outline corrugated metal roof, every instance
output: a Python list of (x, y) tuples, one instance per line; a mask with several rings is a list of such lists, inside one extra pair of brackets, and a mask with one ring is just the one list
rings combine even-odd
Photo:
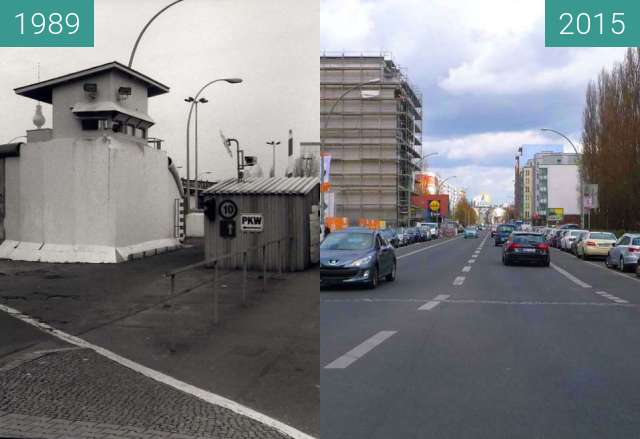
[(314, 189), (319, 183), (319, 178), (315, 177), (299, 177), (287, 178), (283, 177), (275, 178), (247, 178), (239, 182), (236, 178), (221, 181), (205, 191), (203, 193), (212, 194), (245, 194), (268, 195), (284, 195), (288, 194), (295, 195), (303, 195), (308, 193)]

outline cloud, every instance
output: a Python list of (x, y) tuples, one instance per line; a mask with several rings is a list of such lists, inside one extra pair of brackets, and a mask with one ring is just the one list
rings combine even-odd
[(444, 178), (452, 176), (457, 176), (448, 182), (460, 188), (464, 188), (468, 190), (467, 195), (470, 199), (482, 193), (486, 193), (490, 195), (494, 203), (502, 203), (512, 201), (514, 193), (513, 188), (514, 172), (513, 168), (494, 166), (484, 166), (468, 165), (449, 168), (440, 168), (436, 167), (429, 169)]

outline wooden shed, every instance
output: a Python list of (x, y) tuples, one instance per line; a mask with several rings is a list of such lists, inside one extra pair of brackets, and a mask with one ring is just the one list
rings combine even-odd
[[(241, 253), (255, 247), (259, 247), (268, 242), (283, 240), (279, 245), (273, 244), (268, 247), (266, 253), (267, 270), (276, 270), (281, 266), (284, 271), (299, 271), (307, 269), (313, 264), (312, 249), (317, 243), (313, 241), (318, 230), (312, 230), (314, 221), (310, 218), (318, 212), (320, 186), (318, 177), (299, 177), (283, 178), (247, 178), (241, 181), (231, 179), (219, 182), (204, 192), (206, 210), (205, 221), (205, 259), (216, 258), (226, 254)], [(247, 253), (249, 269), (262, 269), (262, 249)], [(242, 255), (221, 263), (223, 267), (233, 268), (242, 266)]]

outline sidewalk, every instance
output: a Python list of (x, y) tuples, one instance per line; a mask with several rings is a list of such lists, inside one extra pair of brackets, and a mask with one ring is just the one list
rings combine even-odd
[[(240, 305), (241, 276), (235, 271), (220, 278), (220, 325), (212, 324), (213, 301), (210, 284), (204, 284), (212, 279), (211, 270), (201, 269), (177, 278), (175, 297), (169, 297), (169, 280), (161, 276), (167, 271), (202, 260), (202, 247), (195, 241), (195, 246), (172, 253), (118, 265), (44, 264), (0, 261), (0, 303), (17, 309), (52, 326), (114, 352), (126, 358), (185, 382), (230, 399), (315, 436), (319, 435), (319, 323), (318, 270), (299, 273), (285, 273), (281, 278), (269, 280), (266, 293), (261, 291), (262, 281), (258, 273), (250, 273), (247, 308)], [(39, 413), (20, 413), (33, 416), (43, 416)], [(184, 434), (200, 435), (199, 431)]]

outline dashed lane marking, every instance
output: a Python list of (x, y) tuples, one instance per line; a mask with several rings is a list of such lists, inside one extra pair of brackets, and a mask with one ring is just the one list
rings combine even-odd
[(381, 331), (376, 334), (337, 359), (325, 366), (325, 369), (345, 369), (379, 345), (398, 332), (396, 331)]
[(409, 253), (398, 256), (397, 257), (396, 259), (400, 259), (428, 250), (441, 246), (459, 239), (459, 237), (454, 237), (456, 238), (452, 238), (440, 243), (432, 245), (416, 250)]
[(638, 307), (634, 304), (624, 303), (594, 302), (555, 302), (533, 301), (511, 301), (489, 300), (461, 299), (449, 299), (442, 302), (452, 304), (486, 304), (509, 305), (546, 305), (569, 306), (592, 306), (599, 307), (597, 306), (612, 307)]
[(565, 270), (556, 265), (552, 263), (551, 262), (551, 267), (558, 272), (574, 283), (583, 288), (591, 288), (591, 285), (590, 285), (585, 282), (584, 282)]
[(281, 422), (231, 400), (189, 384), (135, 362), (78, 337), (68, 334), (17, 310), (0, 304), (0, 310), (5, 313), (59, 339), (78, 347), (90, 349), (98, 354), (154, 380), (191, 395), (211, 404), (217, 405), (254, 420), (273, 428), (295, 439), (313, 439), (313, 437)]
[(462, 268), (462, 272), (470, 272), (472, 267), (470, 266), (466, 266)]
[(630, 303), (629, 302), (614, 295), (608, 293), (604, 291), (596, 291), (595, 293), (614, 302), (622, 304)]
[(470, 264), (472, 264), (476, 262), (476, 259), (471, 259), (467, 262)]
[(453, 283), (454, 286), (459, 286), (463, 285), (463, 284), (465, 280), (465, 276), (459, 276), (457, 277), (456, 277)]
[(425, 310), (431, 310), (433, 309), (445, 300), (451, 296), (448, 295), (438, 295), (432, 300), (419, 307), (418, 310), (424, 311)]

